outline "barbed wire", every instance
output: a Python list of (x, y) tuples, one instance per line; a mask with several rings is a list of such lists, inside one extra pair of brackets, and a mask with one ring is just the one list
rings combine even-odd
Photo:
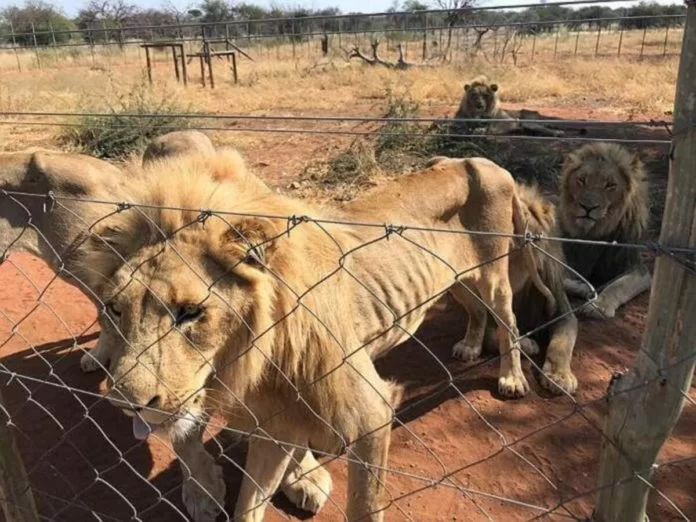
[[(176, 24), (146, 25), (136, 25), (110, 28), (98, 27), (81, 30), (67, 30), (36, 32), (26, 34), (70, 34), (78, 32), (110, 32), (144, 30), (159, 30), (166, 29), (212, 27), (223, 25), (236, 26), (245, 26), (249, 24), (259, 24), (288, 22), (300, 24), (318, 21), (327, 21), (347, 19), (356, 19), (388, 17), (394, 18), (411, 16), (416, 17), (437, 14), (460, 13), (469, 13), (506, 10), (514, 10), (539, 7), (540, 3), (515, 4), (479, 6), (469, 6), (459, 9), (432, 9), (413, 11), (402, 11), (374, 13), (359, 13), (319, 16), (268, 18), (241, 20), (230, 20), (210, 22), (195, 22)], [(557, 6), (569, 6), (620, 3), (626, 3), (628, 0), (567, 0), (569, 1), (549, 2), (542, 4), (546, 7)], [(644, 15), (670, 18), (676, 16), (686, 17), (684, 15)]]
[[(166, 117), (176, 119), (227, 120), (282, 121), (336, 122), (379, 123), (387, 124), (396, 123), (450, 123), (455, 122), (484, 124), (509, 122), (511, 119), (499, 118), (454, 118), (432, 117), (387, 117), (365, 116), (284, 115), (223, 114), (194, 112), (186, 113), (124, 113), (102, 112), (66, 112), (6, 111), (0, 110), (0, 117), (58, 117), (81, 118), (124, 118), (147, 119)], [(588, 120), (553, 118), (525, 118), (518, 120), (527, 123), (552, 124), (588, 124), (600, 126), (619, 126), (632, 125), (665, 128), (673, 125), (671, 120), (648, 119), (642, 120), (631, 119), (625, 120)]]
[[(481, 139), (522, 141), (563, 142), (605, 142), (642, 145), (671, 145), (671, 140), (648, 139), (638, 138), (615, 138), (611, 137), (599, 138), (583, 136), (541, 136), (521, 134), (499, 134), (491, 132), (470, 133), (446, 132), (439, 132), (435, 134), (427, 132), (410, 132), (398, 131), (392, 132), (381, 129), (362, 131), (343, 129), (270, 128), (247, 127), (237, 126), (209, 126), (193, 125), (187, 129), (214, 132), (259, 133), (294, 134), (351, 136), (360, 137), (380, 136), (405, 137), (412, 138), (437, 136), (442, 138)], [(0, 120), (0, 125), (9, 126), (64, 127), (81, 128), (83, 123), (32, 121)], [(113, 129), (132, 129), (133, 125), (123, 124), (91, 123), (94, 128)], [(174, 126), (164, 126), (162, 131), (177, 130)], [(519, 120), (519, 123), (533, 123), (533, 120)], [(448, 120), (455, 123), (459, 120)]]

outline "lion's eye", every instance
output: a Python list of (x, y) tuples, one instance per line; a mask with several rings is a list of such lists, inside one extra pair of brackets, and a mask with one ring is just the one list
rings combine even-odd
[(586, 183), (585, 179), (584, 177), (581, 177), (577, 178), (578, 183), (580, 186), (584, 186)]
[(121, 311), (117, 309), (114, 303), (110, 302), (106, 304), (106, 310), (108, 314), (115, 318), (120, 318), (121, 314)]
[(606, 185), (606, 189), (608, 190), (612, 190), (616, 188), (616, 183), (610, 182), (609, 181)]
[(203, 313), (203, 309), (201, 306), (193, 304), (187, 304), (176, 308), (176, 312), (175, 321), (176, 325), (179, 325), (199, 319)]

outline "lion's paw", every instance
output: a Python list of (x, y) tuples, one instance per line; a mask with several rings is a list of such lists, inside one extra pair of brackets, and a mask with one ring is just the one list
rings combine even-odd
[(616, 307), (606, 303), (599, 297), (596, 301), (588, 303), (581, 309), (579, 310), (579, 314), (585, 317), (600, 320), (610, 319), (616, 316)]
[(189, 514), (194, 522), (215, 522), (219, 514), (223, 511), (224, 507), (226, 488), (223, 477), (222, 468), (218, 465), (212, 465), (206, 472), (206, 476), (197, 475), (195, 478), (189, 478), (183, 482), (182, 495), (183, 502)]
[(552, 393), (557, 394), (567, 393), (572, 395), (576, 392), (578, 382), (576, 376), (569, 370), (557, 370), (548, 364), (544, 364), (540, 378), (540, 382), (543, 387)]
[(520, 348), (525, 354), (529, 356), (533, 356), (539, 354), (540, 350), (539, 346), (536, 341), (528, 337), (526, 337), (520, 340)]
[(323, 467), (318, 467), (310, 472), (298, 479), (296, 473), (290, 473), (285, 477), (281, 486), (281, 490), (285, 495), (296, 507), (315, 514), (319, 512), (326, 502), (332, 489), (332, 480), (328, 471)]
[(502, 396), (511, 398), (522, 397), (526, 395), (530, 388), (525, 376), (521, 373), (517, 374), (513, 374), (500, 377), (498, 381), (498, 388), (499, 392)]
[(456, 343), (453, 348), (453, 357), (462, 360), (466, 362), (472, 361), (478, 359), (481, 355), (482, 349), (482, 345), (472, 345), (467, 343), (465, 339)]

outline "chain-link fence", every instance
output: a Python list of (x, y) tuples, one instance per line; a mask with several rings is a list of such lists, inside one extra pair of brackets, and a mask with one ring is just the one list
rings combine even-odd
[[(645, 508), (654, 520), (695, 519), (693, 349), (694, 271), (692, 151), (693, 147), (693, 23), (686, 28), (674, 121), (632, 122), (670, 129), (669, 139), (615, 140), (647, 147), (671, 144), (668, 192), (660, 240), (568, 238), (544, 221), (544, 209), (506, 170), (484, 159), (433, 160), (421, 171), (389, 181), (347, 203), (322, 206), (279, 195), (244, 168), (236, 152), (223, 150), (153, 161), (126, 169), (86, 156), (31, 152), (0, 155), (1, 193), (0, 340), (3, 428), (0, 432), (0, 487), (5, 520), (268, 520), (302, 518), (318, 511), (318, 520), (642, 520)], [(637, 261), (633, 270), (597, 289), (565, 256), (571, 247), (586, 258), (614, 253)], [(604, 323), (584, 319), (609, 314), (644, 287), (645, 268), (656, 259), (648, 318), (645, 298)], [(29, 117), (28, 125), (70, 125), (65, 113), (3, 114), (7, 118)], [(242, 131), (297, 133), (313, 129), (256, 127), (258, 117)], [(385, 123), (438, 123), (419, 119), (357, 118)], [(447, 139), (505, 138), (452, 131)], [(531, 124), (573, 124), (536, 118)], [(604, 141), (584, 134), (566, 140)], [(559, 137), (522, 137), (545, 142)], [(277, 117), (284, 123), (303, 118)]]

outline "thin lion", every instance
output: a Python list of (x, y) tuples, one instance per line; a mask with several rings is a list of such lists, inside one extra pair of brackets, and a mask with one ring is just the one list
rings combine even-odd
[[(91, 285), (106, 305), (103, 340), (110, 343), (111, 400), (133, 418), (135, 435), (144, 437), (151, 428), (168, 426), (185, 473), (184, 500), (195, 521), (213, 520), (224, 502), (224, 485), (218, 468), (202, 447), (200, 422), (212, 411), (222, 409), (233, 427), (265, 436), (251, 438), (244, 480), (234, 512), (242, 520), (261, 521), (268, 497), (290, 477), (292, 484), (314, 464), (311, 453), (294, 449), (302, 446), (333, 453), (349, 447), (349, 519), (381, 520), (386, 503), (385, 471), (391, 420), (399, 391), (378, 376), (371, 361), (414, 334), (434, 297), (449, 290), (467, 309), (476, 308), (474, 294), (495, 312), (501, 353), (499, 389), (503, 395), (520, 396), (529, 389), (521, 368), (507, 257), (515, 243), (507, 234), (520, 233), (523, 216), (510, 174), (486, 159), (440, 160), (426, 170), (386, 183), (339, 211), (315, 208), (250, 185), (215, 182), (234, 175), (235, 162), (223, 151), (214, 156), (190, 156), (159, 161), (145, 168), (143, 184), (134, 188), (144, 206), (137, 212), (120, 212), (101, 222), (81, 254), (81, 262), (94, 268)], [(258, 218), (254, 215), (327, 217), (340, 220), (403, 223), (407, 228), (395, 230), (315, 222), (311, 220)], [(156, 208), (213, 208), (219, 211), (201, 221), (199, 211), (160, 210)], [(452, 233), (432, 233), (429, 228), (445, 228)], [(437, 196), (424, 202), (421, 194), (432, 193)], [(327, 483), (324, 469), (318, 481)], [(354, 460), (368, 462), (368, 469)]]

